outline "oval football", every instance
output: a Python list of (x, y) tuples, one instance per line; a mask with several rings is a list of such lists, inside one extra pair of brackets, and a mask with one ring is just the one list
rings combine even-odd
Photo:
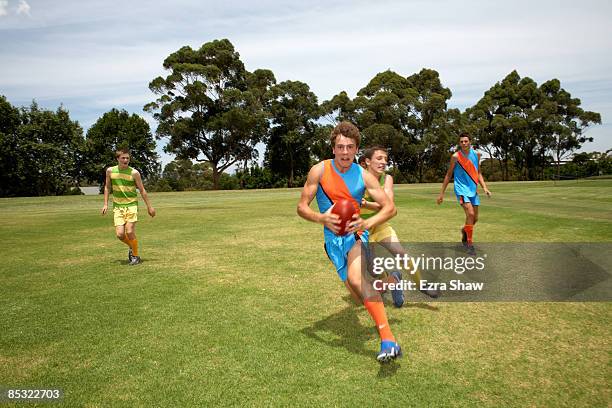
[(353, 216), (357, 211), (352, 201), (347, 199), (339, 199), (335, 204), (332, 210), (332, 213), (337, 215), (340, 219), (340, 230), (337, 235), (346, 235), (347, 224)]

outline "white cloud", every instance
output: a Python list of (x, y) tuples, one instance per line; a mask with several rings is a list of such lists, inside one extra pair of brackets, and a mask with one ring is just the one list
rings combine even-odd
[(2, 16), (6, 16), (8, 13), (7, 9), (8, 5), (8, 0), (0, 0), (0, 17)]
[(17, 15), (25, 14), (26, 15), (30, 16), (30, 12), (31, 6), (25, 1), (27, 0), (19, 0), (19, 3), (16, 10)]

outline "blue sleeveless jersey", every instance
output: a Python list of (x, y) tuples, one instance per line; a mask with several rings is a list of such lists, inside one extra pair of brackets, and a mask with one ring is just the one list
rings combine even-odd
[[(462, 151), (457, 152), (459, 156), (454, 168), (454, 191), (457, 196), (463, 196), (472, 197), (477, 194), (478, 178), (477, 180), (478, 168), (478, 156), (474, 150), (470, 149), (468, 155), (464, 155)], [(470, 161), (474, 168), (470, 170)], [(471, 174), (467, 172), (471, 170)]]
[[(336, 167), (334, 160), (324, 161), (324, 170), (320, 180), (316, 196), (320, 213), (326, 212), (332, 206), (334, 202), (340, 199), (350, 199), (354, 200), (354, 204), (358, 209), (365, 191), (365, 184), (363, 179), (362, 168), (358, 165), (353, 163), (346, 173), (340, 173)], [(328, 256), (334, 266), (339, 277), (342, 281), (346, 281), (348, 273), (348, 269), (347, 256), (350, 250), (357, 244), (358, 240), (365, 244), (368, 242), (368, 231), (364, 231), (360, 233), (347, 234), (342, 236), (337, 236), (330, 231), (327, 227), (324, 227), (325, 249)]]
[[(365, 191), (365, 185), (362, 174), (363, 168), (354, 162), (346, 173), (341, 173), (337, 168), (333, 159), (329, 168), (341, 177), (354, 200), (360, 205)], [(332, 200), (329, 196), (333, 196), (333, 192), (325, 192), (320, 182), (316, 194), (316, 198), (319, 210), (322, 213), (326, 212), (333, 204)], [(336, 237), (327, 227), (324, 227), (324, 234), (326, 239)], [(326, 170), (324, 166), (324, 173)]]

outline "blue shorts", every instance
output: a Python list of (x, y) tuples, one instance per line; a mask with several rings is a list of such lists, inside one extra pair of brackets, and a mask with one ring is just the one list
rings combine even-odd
[(344, 282), (347, 280), (348, 270), (348, 254), (355, 244), (368, 243), (368, 231), (364, 231), (360, 237), (356, 234), (350, 234), (343, 236), (326, 236), (324, 247), (328, 257), (334, 265), (339, 278)]
[(458, 201), (460, 205), (462, 205), (469, 202), (470, 203), (474, 206), (479, 206), (480, 204), (480, 199), (478, 193), (473, 196), (457, 195), (457, 201)]

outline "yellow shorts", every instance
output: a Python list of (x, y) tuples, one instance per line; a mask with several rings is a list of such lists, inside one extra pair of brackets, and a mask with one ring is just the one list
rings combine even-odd
[(370, 230), (369, 242), (379, 242), (385, 239), (393, 236), (397, 237), (396, 233), (389, 223), (384, 223), (377, 226)]
[(137, 206), (130, 206), (126, 207), (113, 207), (114, 221), (114, 226), (120, 226), (124, 225), (128, 222), (137, 222), (137, 218), (138, 208)]

